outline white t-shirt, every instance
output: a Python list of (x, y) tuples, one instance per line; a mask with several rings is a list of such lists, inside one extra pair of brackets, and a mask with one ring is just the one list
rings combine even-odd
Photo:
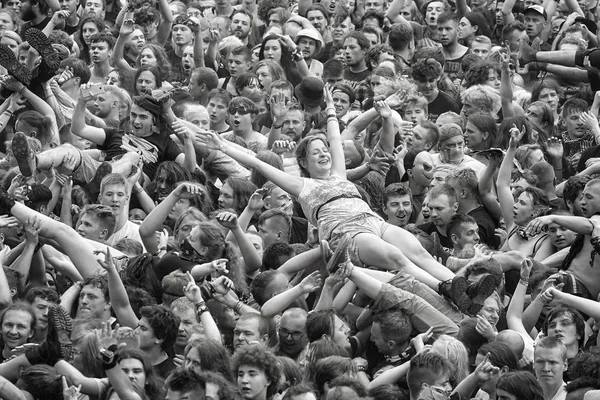
[(141, 237), (139, 233), (139, 225), (136, 224), (130, 221), (127, 221), (122, 228), (115, 232), (110, 237), (107, 242), (114, 247), (121, 239), (128, 238), (138, 241), (142, 246), (143, 252), (147, 252), (143, 244)]

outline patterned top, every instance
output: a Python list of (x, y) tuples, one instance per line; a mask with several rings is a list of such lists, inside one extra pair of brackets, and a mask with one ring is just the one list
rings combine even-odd
[(360, 194), (354, 185), (350, 182), (336, 175), (332, 175), (329, 180), (304, 179), (304, 186), (298, 198), (300, 204), (310, 223), (318, 227), (319, 233), (319, 237), (323, 239), (329, 239), (332, 232), (336, 226), (352, 217), (362, 214), (368, 214), (379, 218), (379, 216), (371, 210), (367, 203), (360, 198)]

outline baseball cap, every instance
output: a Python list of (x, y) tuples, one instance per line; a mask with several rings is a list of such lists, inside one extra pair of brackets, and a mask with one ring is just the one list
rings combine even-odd
[(528, 12), (535, 12), (542, 16), (543, 16), (544, 19), (547, 20), (547, 14), (543, 7), (539, 5), (534, 5), (527, 7), (523, 12), (523, 14), (526, 14)]

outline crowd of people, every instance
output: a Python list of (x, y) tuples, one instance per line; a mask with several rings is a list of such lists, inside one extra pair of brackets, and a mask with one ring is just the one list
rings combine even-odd
[(600, 58), (596, 0), (239, 0), (3, 0), (0, 16), (0, 397), (7, 400), (354, 400), (566, 400), (592, 400), (600, 396), (600, 106)]

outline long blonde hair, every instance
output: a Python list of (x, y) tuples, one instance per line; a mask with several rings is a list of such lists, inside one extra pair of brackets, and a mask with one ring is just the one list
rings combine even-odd
[(452, 375), (450, 379), (453, 387), (455, 387), (464, 379), (469, 375), (469, 359), (467, 350), (463, 343), (456, 338), (446, 335), (440, 335), (437, 340), (433, 344), (431, 350), (432, 351), (445, 357), (449, 360), (453, 367)]

